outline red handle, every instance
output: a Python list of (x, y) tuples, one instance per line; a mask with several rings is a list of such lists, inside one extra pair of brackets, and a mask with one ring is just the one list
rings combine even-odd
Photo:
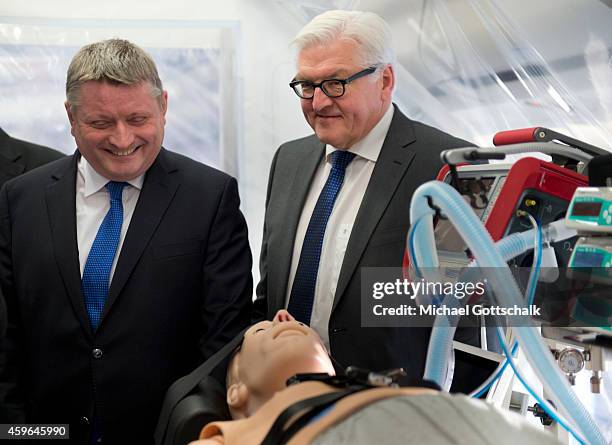
[(535, 134), (539, 127), (532, 127), (528, 128), (513, 130), (504, 131), (496, 133), (493, 139), (493, 144), (496, 146), (514, 144), (530, 142), (536, 142)]

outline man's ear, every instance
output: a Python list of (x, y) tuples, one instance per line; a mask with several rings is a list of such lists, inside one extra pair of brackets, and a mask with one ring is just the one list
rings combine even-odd
[(168, 94), (166, 90), (165, 89), (162, 93), (160, 100), (160, 105), (164, 122), (165, 125), (166, 123), (166, 115), (168, 104)]
[(74, 132), (75, 118), (73, 112), (73, 110), (71, 105), (67, 100), (64, 104), (70, 124), (71, 128), (71, 133), (74, 137)]
[(234, 410), (239, 411), (243, 411), (247, 404), (249, 396), (249, 392), (247, 387), (242, 382), (238, 382), (231, 385), (227, 390), (226, 400), (229, 407)]
[(383, 100), (390, 100), (392, 97), (393, 91), (395, 87), (395, 74), (392, 65), (387, 65), (383, 71), (381, 78), (382, 78), (382, 87), (381, 92)]

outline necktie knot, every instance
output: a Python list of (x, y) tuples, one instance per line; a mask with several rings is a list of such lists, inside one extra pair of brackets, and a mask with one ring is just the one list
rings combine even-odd
[(332, 169), (338, 169), (344, 171), (348, 165), (353, 159), (355, 156), (355, 154), (345, 150), (337, 150), (331, 153)]
[(122, 200), (122, 194), (123, 188), (128, 184), (125, 182), (121, 182), (111, 181), (106, 184), (106, 187), (109, 192), (111, 200)]

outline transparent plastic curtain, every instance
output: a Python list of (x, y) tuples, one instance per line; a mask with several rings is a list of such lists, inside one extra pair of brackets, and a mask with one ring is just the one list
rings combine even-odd
[[(607, 48), (612, 42), (606, 41), (609, 35), (598, 36), (594, 33), (581, 53), (567, 55), (584, 61), (581, 65), (584, 82), (579, 87), (588, 89), (591, 99), (599, 99), (593, 112), (592, 105), (566, 84), (538, 49), (537, 43), (529, 40), (529, 35), (511, 15), (518, 3), (495, 0), (426, 0), (419, 2), (418, 15), (407, 19), (416, 48), (408, 53), (412, 57), (400, 59), (400, 64), (417, 79), (433, 97), (432, 105), (442, 103), (449, 111), (440, 118), (439, 105), (432, 108), (426, 101), (417, 105), (423, 120), (440, 122), (444, 126), (482, 145), (490, 145), (491, 138), (497, 131), (534, 126), (546, 126), (609, 149), (612, 145), (609, 115), (610, 82), (612, 78)], [(561, 23), (556, 32), (547, 37), (563, 44), (563, 38), (579, 31)], [(588, 8), (590, 2), (595, 15), (600, 4), (596, 0), (583, 2), (583, 8)], [(612, 13), (604, 8), (604, 12), (612, 18)]]

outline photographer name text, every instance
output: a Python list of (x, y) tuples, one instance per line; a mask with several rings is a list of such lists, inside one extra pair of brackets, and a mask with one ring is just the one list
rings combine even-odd
[(515, 306), (508, 307), (494, 306), (486, 306), (477, 304), (458, 307), (427, 305), (414, 306), (403, 304), (398, 306), (386, 307), (380, 304), (377, 304), (372, 307), (373, 313), (376, 316), (456, 316), (467, 316), (471, 315), (480, 316), (541, 316), (541, 308), (531, 305), (527, 307)]

